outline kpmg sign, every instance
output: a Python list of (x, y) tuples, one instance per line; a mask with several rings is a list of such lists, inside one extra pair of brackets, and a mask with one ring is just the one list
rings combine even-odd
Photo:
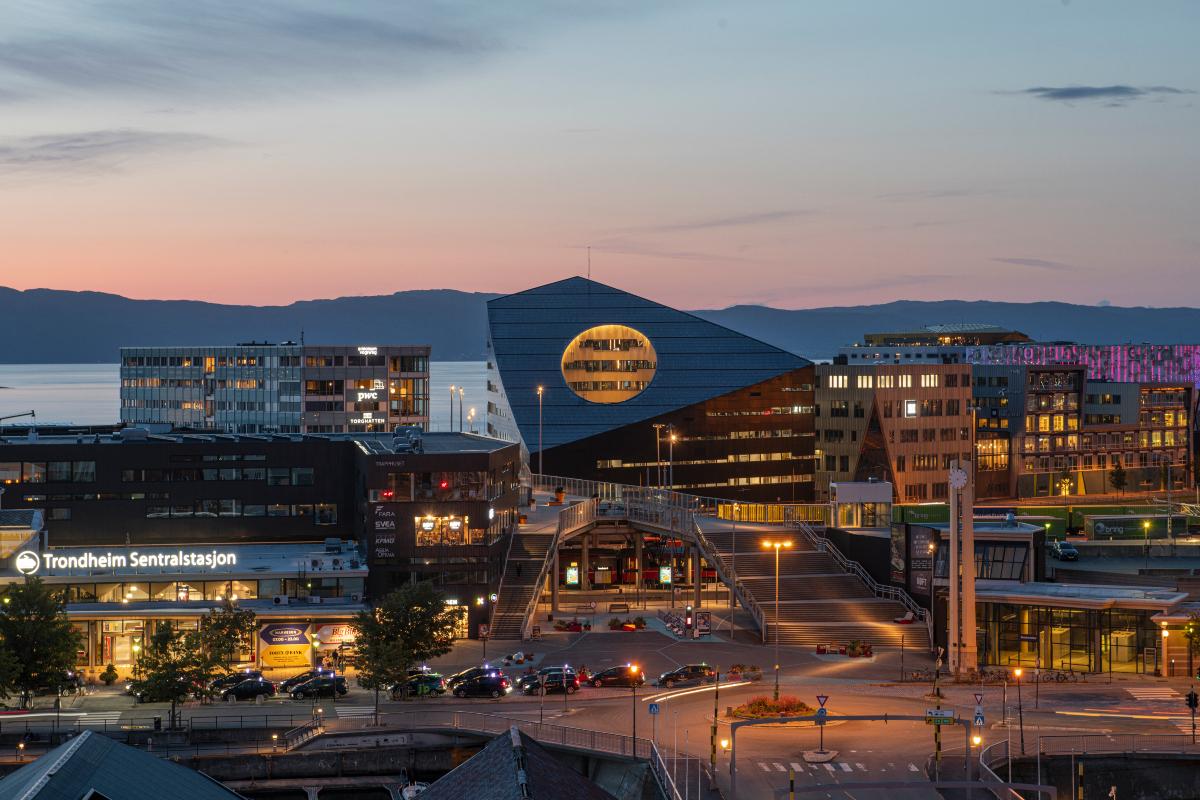
[(24, 575), (79, 570), (89, 571), (126, 569), (199, 567), (212, 569), (235, 566), (237, 562), (236, 553), (225, 551), (186, 551), (182, 550), (147, 552), (132, 550), (127, 553), (107, 551), (100, 552), (88, 550), (67, 554), (60, 552), (38, 552), (27, 550), (16, 554), (13, 564), (17, 571)]

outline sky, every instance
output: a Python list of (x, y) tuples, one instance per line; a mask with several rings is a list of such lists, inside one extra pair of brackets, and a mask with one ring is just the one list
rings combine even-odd
[(746, 303), (799, 308), (919, 299), (1050, 300), (1156, 306), (1200, 305), (1200, 58), (1195, 57), (1200, 3), (1019, 0), (1001, 3), (914, 2), (471, 2), (214, 0), (198, 3), (134, 0), (9, 0), (0, 14), (0, 286), (107, 291), (140, 298), (179, 298), (262, 305), (432, 287), (507, 293), (588, 271), (598, 280), (683, 308), (716, 308)]

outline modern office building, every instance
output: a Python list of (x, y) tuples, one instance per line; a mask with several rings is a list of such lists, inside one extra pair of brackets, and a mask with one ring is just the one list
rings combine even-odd
[(456, 634), (464, 638), (489, 618), (489, 596), (498, 591), (506, 547), (517, 520), (519, 446), (472, 434), (442, 433), (288, 435), (148, 433), (141, 428), (71, 433), (44, 429), (0, 439), (0, 484), (6, 489), (0, 527), (0, 586), (34, 573), (65, 591), (69, 616), (87, 636), (79, 666), (90, 669), (111, 662), (128, 667), (135, 646), (163, 619), (190, 626), (217, 604), (234, 599), (263, 618), (261, 641), (245, 658), (278, 667), (286, 649), (280, 630), (318, 654), (345, 641), (346, 624), (370, 597), (377, 597), (408, 581), (431, 580), (460, 614)]
[(811, 502), (814, 468), (813, 365), (804, 359), (692, 315), (578, 276), (489, 301), (489, 434), (519, 440), (530, 452), (530, 467), (548, 474), (643, 485), (669, 485), (683, 492), (714, 497)]
[(121, 421), (130, 425), (162, 424), (177, 428), (242, 433), (341, 433), (389, 431), (400, 425), (428, 425), (429, 346), (328, 346), (291, 344), (248, 343), (227, 347), (130, 347), (121, 349)]
[(893, 484), (897, 502), (946, 501), (949, 496), (946, 476), (950, 461), (971, 458), (971, 375), (969, 367), (948, 364), (880, 365), (821, 364), (816, 366), (817, 500), (829, 499), (830, 483), (876, 479)]

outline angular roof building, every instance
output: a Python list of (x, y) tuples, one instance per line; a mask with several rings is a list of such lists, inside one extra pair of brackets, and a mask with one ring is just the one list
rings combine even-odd
[(671, 485), (684, 492), (717, 497), (809, 500), (813, 467), (813, 379), (810, 361), (690, 314), (588, 279), (574, 277), (489, 301), (489, 434), (522, 442), (531, 454), (531, 469), (557, 475), (648, 485)]

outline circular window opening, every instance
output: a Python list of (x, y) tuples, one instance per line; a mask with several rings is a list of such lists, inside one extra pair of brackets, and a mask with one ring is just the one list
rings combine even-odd
[(578, 396), (590, 402), (610, 404), (624, 402), (638, 395), (647, 388), (655, 376), (657, 365), (657, 354), (649, 339), (639, 331), (624, 325), (608, 324), (593, 327), (576, 336), (563, 352), (561, 370), (568, 387)]

